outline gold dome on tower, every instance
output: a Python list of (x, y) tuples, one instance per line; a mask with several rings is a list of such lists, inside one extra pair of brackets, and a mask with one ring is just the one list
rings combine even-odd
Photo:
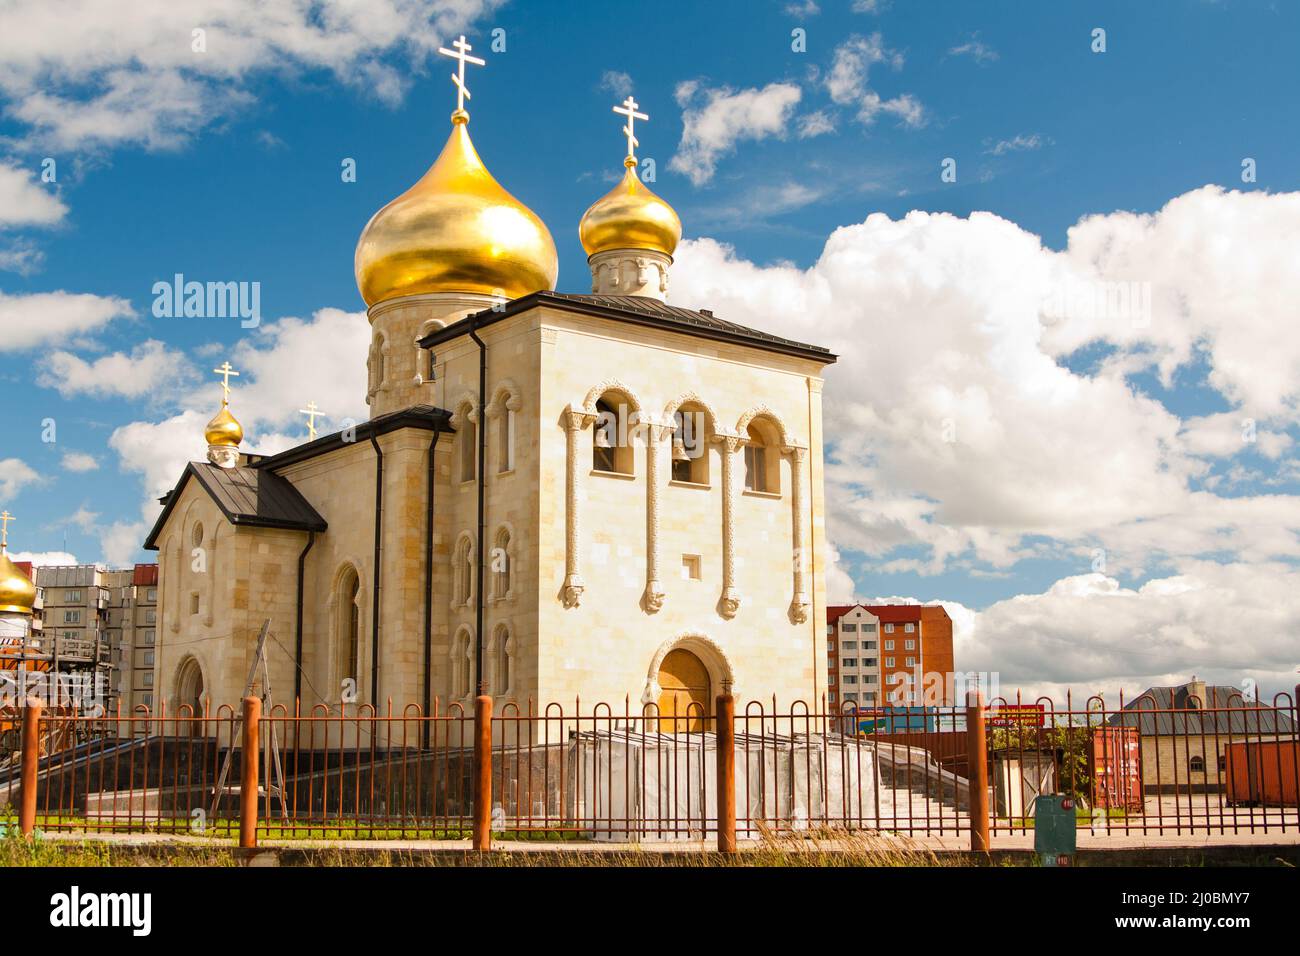
[(582, 218), (579, 228), (580, 239), (588, 256), (615, 249), (646, 249), (672, 256), (681, 238), (682, 228), (680, 220), (674, 209), (650, 190), (637, 175), (635, 158), (630, 156), (625, 161), (625, 175), (617, 186), (588, 209)]
[(465, 63), (485, 64), (467, 53), (471, 48), (463, 36), (451, 44), (455, 49), (438, 51), (459, 61), (459, 73), (451, 76), (458, 89), (458, 108), (452, 113), (452, 132), (437, 160), (416, 184), (376, 212), (362, 232), (355, 251), (354, 266), (359, 291), (368, 306), (400, 296), (445, 292), (492, 294), (515, 298), (540, 290), (553, 290), (558, 274), (558, 257), (552, 237), (541, 218), (502, 187), (489, 172), (474, 148), (467, 130)]
[(239, 446), (243, 438), (243, 428), (230, 411), (228, 406), (224, 401), (221, 409), (208, 423), (205, 430), (205, 439), (210, 446), (218, 446), (235, 447)]
[(0, 613), (32, 614), (37, 594), (37, 590), (32, 580), (11, 560), (6, 552), (7, 546), (7, 527), (13, 517), (5, 510), (0, 516)]

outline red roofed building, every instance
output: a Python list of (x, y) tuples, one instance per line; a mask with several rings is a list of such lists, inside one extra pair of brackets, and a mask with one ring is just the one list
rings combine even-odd
[(828, 704), (837, 711), (851, 705), (917, 704), (926, 685), (942, 681), (942, 700), (933, 702), (951, 705), (954, 666), (952, 622), (943, 607), (936, 605), (870, 605), (857, 604), (827, 606)]

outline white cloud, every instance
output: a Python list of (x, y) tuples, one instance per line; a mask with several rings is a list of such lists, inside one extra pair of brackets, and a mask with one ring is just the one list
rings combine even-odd
[(1018, 134), (1008, 140), (1000, 140), (985, 152), (995, 155), (1000, 156), (1010, 152), (1039, 150), (1043, 143), (1038, 133), (1032, 134)]
[(802, 0), (802, 2), (792, 2), (787, 4), (784, 11), (789, 15), (799, 17), (814, 16), (820, 14), (820, 7), (816, 0)]
[(82, 452), (69, 450), (64, 452), (61, 459), (61, 464), (64, 470), (76, 473), (82, 473), (96, 470), (100, 467), (98, 461), (93, 455)]
[(896, 70), (902, 67), (904, 60), (902, 53), (886, 48), (879, 32), (866, 37), (854, 35), (835, 48), (831, 69), (827, 73), (824, 83), (832, 101), (839, 105), (856, 107), (856, 119), (864, 125), (873, 125), (881, 112), (896, 116), (904, 126), (919, 127), (925, 124), (925, 112), (921, 103), (910, 93), (886, 99), (869, 86), (870, 67), (881, 63)]
[(761, 140), (771, 136), (783, 137), (802, 94), (798, 86), (792, 83), (774, 82), (760, 89), (750, 88), (737, 91), (729, 87), (705, 89), (696, 81), (688, 81), (677, 85), (676, 100), (683, 109), (683, 135), (669, 168), (687, 175), (696, 186), (709, 182), (714, 176), (718, 159), (732, 151), (736, 143), (743, 140)]
[(887, 0), (853, 0), (851, 8), (852, 12), (873, 14), (881, 12), (887, 5)]
[[(31, 128), (31, 138), (61, 149), (136, 143), (152, 148), (175, 147), (199, 130), (252, 102), (247, 85), (256, 74), (327, 70), (366, 93), (391, 103), (401, 96), (410, 71), (390, 62), (396, 56), (419, 64), (448, 37), (498, 7), (498, 0), (374, 0), (368, 3), (334, 0), (307, 4), (294, 0), (134, 0), (129, 4), (110, 4), (94, 0), (15, 0), (6, 6), (4, 30), (0, 32), (0, 95), (9, 100), (9, 115)], [(197, 50), (193, 30), (204, 29), (204, 50)]]
[(810, 138), (832, 132), (836, 129), (834, 121), (830, 114), (824, 110), (819, 110), (800, 117), (798, 125), (798, 136), (802, 139)]
[(157, 395), (175, 388), (179, 384), (194, 377), (194, 370), (183, 354), (156, 340), (146, 340), (128, 353), (116, 352), (89, 362), (67, 351), (55, 351), (40, 363), (36, 383), (43, 387), (54, 388), (64, 397), (86, 394), (98, 397), (116, 396), (136, 398), (149, 394)]
[(123, 298), (71, 293), (65, 291), (25, 294), (10, 294), (0, 291), (0, 326), (5, 332), (0, 338), (0, 352), (18, 352), (54, 343), (65, 344), (70, 338), (99, 331), (111, 321), (132, 315), (130, 303)]
[(62, 222), (68, 210), (66, 206), (52, 189), (42, 186), (32, 172), (0, 161), (0, 229), (17, 227), (52, 226)]
[(0, 498), (11, 499), (24, 487), (39, 481), (39, 474), (23, 461), (15, 457), (0, 459)]
[(612, 70), (606, 70), (602, 76), (600, 84), (601, 89), (608, 91), (619, 97), (625, 97), (632, 94), (633, 88), (633, 82), (631, 77), (627, 72)]
[(969, 56), (982, 66), (1000, 59), (998, 52), (978, 39), (978, 34), (973, 34), (967, 41), (951, 48), (948, 53), (957, 56)]
[[(1094, 548), (1105, 549), (1110, 573), (1148, 570), (1165, 562), (1225, 554), (1250, 563), (1300, 559), (1300, 498), (1277, 494), (1217, 495), (1198, 486), (1210, 467), (1206, 454), (1227, 454), (1242, 446), (1205, 433), (1227, 424), (1184, 419), (1130, 383), (1130, 372), (1155, 366), (1165, 376), (1203, 361), (1210, 369), (1206, 384), (1222, 393), (1238, 419), (1253, 414), (1259, 421), (1257, 449), (1286, 469), (1290, 441), (1278, 433), (1300, 405), (1300, 328), (1292, 319), (1300, 278), (1291, 266), (1300, 194), (1227, 194), (1209, 187), (1174, 199), (1153, 217), (1121, 213), (1087, 218), (1071, 230), (1065, 252), (1046, 250), (1037, 237), (988, 212), (964, 218), (914, 211), (898, 222), (880, 214), (833, 232), (813, 267), (757, 266), (710, 239), (687, 241), (678, 252), (669, 300), (686, 304), (707, 303), (723, 318), (832, 348), (842, 359), (828, 370), (825, 403), (826, 430), (835, 445), (826, 471), (831, 531), (837, 548), (867, 556), (869, 569), (936, 573), (957, 565), (1001, 572), (1027, 557), (1066, 559), (1087, 570)], [(1088, 315), (1049, 316), (1046, 306), (1064, 284), (1095, 286), (1135, 279), (1152, 283), (1153, 316), (1146, 326)], [(1108, 343), (1129, 362), (1109, 362), (1093, 374), (1070, 371), (1059, 359), (1095, 340)]]
[(31, 562), (34, 567), (53, 566), (65, 566), (76, 565), (81, 563), (76, 556), (68, 552), (58, 551), (33, 552), (28, 551), (12, 551), (8, 554), (14, 562)]

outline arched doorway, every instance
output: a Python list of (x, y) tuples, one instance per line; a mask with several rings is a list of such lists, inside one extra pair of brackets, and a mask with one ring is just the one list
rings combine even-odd
[(658, 683), (661, 690), (658, 702), (661, 733), (698, 732), (705, 730), (707, 716), (711, 711), (711, 682), (708, 670), (698, 656), (688, 650), (676, 647), (664, 656), (658, 674)]
[(180, 666), (177, 678), (176, 717), (181, 718), (189, 715), (195, 719), (189, 721), (178, 719), (176, 727), (177, 734), (198, 736), (204, 733), (202, 718), (204, 713), (203, 706), (204, 681), (201, 667), (196, 659), (189, 657)]

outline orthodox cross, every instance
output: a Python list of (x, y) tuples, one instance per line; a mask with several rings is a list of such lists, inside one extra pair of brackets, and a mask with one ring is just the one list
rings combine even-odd
[(465, 66), (467, 62), (481, 66), (485, 66), (485, 60), (468, 55), (473, 46), (466, 42), (466, 36), (462, 35), (451, 44), (454, 50), (439, 47), (438, 53), (458, 60), (458, 74), (452, 74), (452, 80), (458, 91), (458, 111), (463, 111), (465, 100), (471, 98), (470, 92), (465, 84)]
[(317, 436), (315, 424), (315, 420), (318, 415), (324, 418), (324, 413), (320, 412), (317, 405), (314, 401), (309, 401), (306, 408), (298, 410), (299, 412), (307, 416), (308, 420), (309, 440), (315, 440)]
[(238, 377), (240, 373), (234, 370), (227, 360), (222, 366), (212, 371), (222, 377), (223, 397), (223, 404), (228, 404), (228, 399), (230, 391), (229, 378), (232, 376)]
[(7, 548), (7, 531), (8, 525), (11, 521), (16, 520), (7, 510), (0, 512), (0, 554)]
[(613, 112), (627, 117), (627, 122), (623, 129), (628, 141), (628, 157), (635, 158), (635, 148), (640, 144), (634, 135), (634, 123), (636, 119), (649, 120), (648, 115), (638, 112), (638, 105), (630, 94), (622, 105), (613, 107)]

